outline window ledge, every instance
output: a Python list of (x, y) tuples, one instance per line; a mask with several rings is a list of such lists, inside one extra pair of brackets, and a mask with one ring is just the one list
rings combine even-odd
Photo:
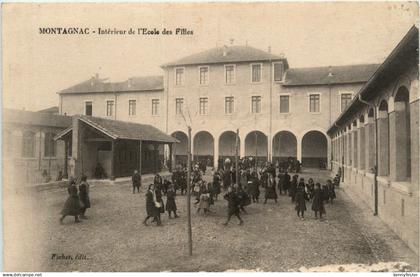
[(43, 160), (57, 160), (57, 157), (45, 157), (44, 155)]
[(390, 182), (387, 176), (377, 176), (377, 178), (378, 182), (382, 184), (383, 185), (387, 185), (388, 187), (390, 186)]
[(375, 174), (374, 176), (374, 174), (369, 172), (365, 172), (365, 175), (367, 178), (374, 179)]
[(407, 182), (391, 182), (390, 185), (390, 187), (397, 191), (411, 196), (413, 193), (411, 187), (411, 183)]

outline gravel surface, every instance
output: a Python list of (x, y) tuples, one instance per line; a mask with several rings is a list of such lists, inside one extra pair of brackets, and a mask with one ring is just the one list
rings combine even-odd
[[(64, 189), (36, 193), (10, 196), (6, 202), (15, 201), (13, 211), (19, 220), (5, 216), (5, 226), (10, 227), (5, 231), (6, 241), (17, 241), (17, 246), (6, 255), (5, 264), (7, 270), (54, 271), (217, 271), (238, 270), (277, 271), (296, 271), (325, 266), (348, 264), (374, 264), (380, 262), (406, 262), (404, 269), (413, 270), (417, 267), (415, 254), (399, 245), (399, 251), (408, 254), (403, 257), (395, 254), (394, 245), (380, 239), (373, 230), (375, 226), (367, 226), (352, 214), (356, 209), (349, 198), (339, 189), (334, 205), (326, 204), (326, 220), (322, 221), (315, 219), (308, 202), (304, 221), (298, 218), (289, 197), (281, 196), (277, 205), (273, 202), (252, 204), (246, 208), (249, 214), (242, 214), (244, 225), (240, 226), (234, 217), (228, 226), (223, 226), (227, 209), (227, 203), (221, 196), (211, 209), (213, 214), (206, 216), (196, 213), (196, 208), (192, 209), (193, 247), (193, 257), (188, 257), (186, 196), (177, 196), (180, 219), (168, 219), (167, 214), (162, 214), (163, 226), (144, 226), (142, 222), (145, 216), (145, 203), (144, 190), (139, 194), (132, 194), (130, 184), (113, 185), (95, 186), (91, 188), (91, 200), (92, 208), (87, 211), (88, 219), (76, 225), (73, 218), (67, 217), (63, 225), (58, 224), (59, 214), (68, 194)], [(329, 171), (301, 173), (304, 178), (310, 176), (317, 180), (324, 182), (329, 175)], [(62, 255), (73, 258), (65, 259), (51, 258), (53, 254)]]

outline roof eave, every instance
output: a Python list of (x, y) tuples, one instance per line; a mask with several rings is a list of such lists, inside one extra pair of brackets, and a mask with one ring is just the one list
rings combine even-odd
[[(329, 128), (327, 131), (327, 134), (331, 134), (335, 129), (337, 125), (339, 126), (340, 121), (348, 116), (356, 101), (358, 101), (359, 95), (363, 96), (365, 93), (377, 80), (379, 78), (378, 75), (383, 74), (385, 70), (389, 65), (389, 64), (393, 62), (396, 56), (401, 52), (404, 47), (408, 47), (408, 43), (417, 36), (418, 40), (418, 29), (414, 24), (407, 33), (397, 45), (391, 52), (380, 66), (376, 70), (365, 84), (358, 92), (350, 103), (346, 108)], [(376, 90), (375, 93), (379, 93)]]

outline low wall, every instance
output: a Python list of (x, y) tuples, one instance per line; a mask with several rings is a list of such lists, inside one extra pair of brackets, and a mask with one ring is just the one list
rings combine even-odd
[[(378, 176), (378, 215), (388, 226), (392, 230), (416, 253), (419, 254), (419, 195), (418, 184), (406, 182), (392, 182), (386, 177)], [(375, 203), (374, 182), (374, 175), (371, 173), (344, 166), (344, 181), (340, 185), (344, 191), (352, 197), (356, 202), (360, 201), (362, 205), (366, 205), (371, 210), (373, 216)], [(333, 174), (335, 175), (338, 171), (339, 165), (333, 162)]]

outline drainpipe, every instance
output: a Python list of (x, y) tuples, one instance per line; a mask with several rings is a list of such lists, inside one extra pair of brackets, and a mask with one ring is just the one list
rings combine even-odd
[(358, 94), (358, 99), (360, 102), (365, 104), (372, 108), (373, 108), (374, 112), (375, 132), (375, 157), (374, 178), (374, 216), (378, 216), (378, 179), (377, 181), (378, 173), (378, 128), (377, 115), (376, 106), (366, 101), (361, 98), (361, 94)]

